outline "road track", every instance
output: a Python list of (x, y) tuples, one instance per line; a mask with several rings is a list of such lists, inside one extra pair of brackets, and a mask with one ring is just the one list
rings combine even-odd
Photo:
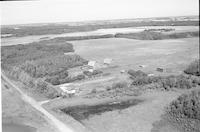
[(44, 115), (45, 116), (46, 116), (48, 120), (47, 121), (51, 124), (55, 126), (58, 131), (59, 132), (74, 132), (74, 130), (59, 120), (51, 114), (40, 105), (41, 104), (36, 101), (31, 97), (30, 97), (23, 92), (19, 87), (12, 83), (13, 82), (9, 80), (11, 79), (8, 79), (2, 72), (1, 75), (2, 79), (4, 79), (9, 85), (15, 89), (21, 94), (21, 98), (27, 103), (29, 104)]

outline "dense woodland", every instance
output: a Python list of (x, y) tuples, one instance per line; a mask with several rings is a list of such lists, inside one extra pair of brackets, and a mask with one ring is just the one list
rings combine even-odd
[(66, 41), (58, 40), (54, 41), (44, 40), (45, 41), (36, 42), (25, 45), (23, 45), (5, 46), (1, 47), (1, 54), (2, 58), (1, 61), (2, 65), (2, 69), (10, 76), (14, 79), (20, 81), (27, 86), (32, 90), (36, 91), (41, 94), (42, 94), (46, 97), (51, 98), (55, 97), (59, 95), (59, 90), (54, 88), (51, 81), (50, 82), (46, 81), (49, 78), (68, 78), (68, 69), (73, 67), (82, 65), (88, 62), (79, 56), (80, 55), (72, 54), (67, 55), (63, 53), (74, 52), (74, 50), (72, 44), (68, 43), (64, 42)]

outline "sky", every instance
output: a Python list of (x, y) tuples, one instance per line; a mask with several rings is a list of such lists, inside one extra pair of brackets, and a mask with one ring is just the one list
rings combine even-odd
[(63, 22), (85, 21), (92, 20), (104, 20), (115, 19), (140, 18), (157, 17), (174, 16), (197, 15), (199, 14), (199, 0), (36, 0), (32, 1), (1, 1), (0, 4), (1, 21), (1, 25), (17, 24), (40, 23)]

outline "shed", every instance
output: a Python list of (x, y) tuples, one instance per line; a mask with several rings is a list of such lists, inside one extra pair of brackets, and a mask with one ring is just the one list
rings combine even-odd
[(165, 70), (162, 68), (157, 68), (156, 70), (159, 72), (163, 72)]
[(89, 61), (88, 64), (89, 66), (94, 67), (95, 67), (96, 61)]
[(144, 65), (139, 65), (140, 69), (141, 68), (147, 67)]
[(77, 92), (76, 91), (75, 89), (70, 89), (69, 91), (68, 87), (61, 86), (60, 88), (63, 92), (67, 94), (73, 95)]
[(126, 72), (125, 70), (121, 70), (120, 73), (122, 74)]
[(93, 71), (94, 73), (94, 69), (89, 69), (88, 71), (92, 73)]
[(148, 74), (148, 76), (154, 76), (154, 74)]
[(103, 62), (105, 64), (109, 65), (112, 61), (112, 59), (110, 58), (105, 58)]

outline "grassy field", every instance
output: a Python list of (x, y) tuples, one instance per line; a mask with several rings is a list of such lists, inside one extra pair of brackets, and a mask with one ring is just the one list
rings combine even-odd
[(139, 65), (144, 65), (147, 67), (142, 68), (145, 72), (149, 73), (160, 74), (160, 73), (156, 71), (157, 66), (163, 68), (167, 71), (162, 73), (163, 75), (166, 73), (172, 74), (176, 74), (182, 72), (186, 68), (188, 64), (196, 58), (198, 58), (198, 44), (199, 38), (172, 39), (166, 40), (134, 40), (119, 38), (113, 38), (109, 39), (88, 40), (80, 41), (73, 41), (72, 43), (74, 46), (75, 52), (84, 58), (88, 60), (94, 60), (102, 64), (104, 58), (113, 58), (113, 65), (117, 65), (120, 67), (113, 69), (109, 69), (110, 72), (118, 72), (122, 69), (141, 69)]

